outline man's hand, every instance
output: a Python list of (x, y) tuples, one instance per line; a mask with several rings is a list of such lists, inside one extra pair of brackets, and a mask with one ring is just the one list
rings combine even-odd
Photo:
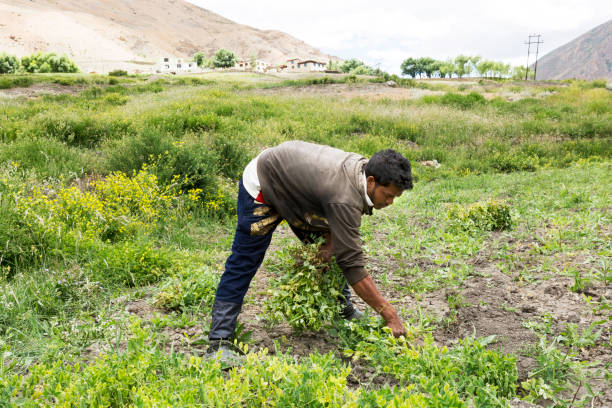
[(402, 335), (406, 335), (406, 330), (398, 314), (391, 304), (381, 295), (370, 276), (367, 276), (353, 285), (352, 286), (359, 297), (380, 314), (385, 320), (387, 325), (391, 330), (394, 336), (398, 337)]
[(332, 258), (334, 253), (334, 245), (331, 233), (327, 232), (324, 237), (325, 241), (319, 248), (319, 254), (325, 263), (331, 263)]
[(391, 330), (394, 337), (406, 336), (407, 332), (401, 320), (397, 314), (398, 313), (395, 313), (395, 317), (390, 319), (389, 320), (385, 319), (387, 325)]

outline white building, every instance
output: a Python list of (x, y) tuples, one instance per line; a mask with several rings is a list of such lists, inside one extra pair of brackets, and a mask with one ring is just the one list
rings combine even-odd
[(285, 69), (290, 72), (321, 72), (326, 70), (327, 63), (319, 61), (309, 59), (305, 60), (294, 58), (287, 61)]
[(165, 57), (162, 57), (158, 63), (158, 66), (155, 72), (162, 73), (181, 73), (196, 72), (200, 72), (201, 70), (197, 65), (196, 61), (189, 61), (183, 58)]
[[(236, 61), (234, 69), (245, 71), (253, 71), (262, 73), (267, 71), (271, 65), (265, 61), (257, 60), (254, 61), (250, 60), (240, 59)], [(256, 63), (254, 67), (251, 66), (252, 62)]]

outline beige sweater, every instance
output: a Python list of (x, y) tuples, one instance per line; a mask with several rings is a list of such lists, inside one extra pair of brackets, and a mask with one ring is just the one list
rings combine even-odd
[(305, 230), (331, 232), (333, 238), (336, 259), (348, 281), (351, 285), (366, 277), (364, 253), (361, 248), (360, 226), (362, 214), (371, 214), (371, 209), (367, 204), (363, 183), (363, 172), (367, 159), (359, 155), (330, 147), (298, 141), (290, 141), (264, 151), (258, 159), (257, 170), (263, 196), (266, 202), (277, 210), (280, 215), (292, 225)]

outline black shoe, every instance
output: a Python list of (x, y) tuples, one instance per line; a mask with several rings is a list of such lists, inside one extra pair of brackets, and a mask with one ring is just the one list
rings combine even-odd
[(355, 308), (352, 304), (349, 306), (345, 307), (345, 308), (341, 314), (344, 319), (349, 321), (354, 320), (360, 320), (364, 315), (364, 313)]
[(211, 340), (209, 347), (206, 353), (206, 358), (211, 359), (218, 359), (221, 363), (230, 367), (238, 366), (244, 363), (244, 356), (235, 351), (233, 344), (226, 340)]

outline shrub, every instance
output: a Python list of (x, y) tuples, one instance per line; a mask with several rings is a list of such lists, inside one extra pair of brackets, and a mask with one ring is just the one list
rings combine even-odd
[(79, 72), (78, 66), (65, 55), (59, 56), (55, 53), (44, 53), (40, 52), (29, 56), (25, 56), (21, 58), (21, 64), (24, 70), (30, 73), (74, 73)]
[(17, 271), (24, 268), (35, 266), (45, 260), (49, 249), (53, 246), (54, 238), (38, 225), (25, 219), (22, 212), (17, 209), (17, 202), (27, 198), (22, 195), (9, 192), (0, 184), (0, 277), (10, 277)]
[(480, 94), (475, 92), (472, 92), (466, 95), (450, 93), (443, 95), (440, 99), (441, 104), (453, 106), (464, 110), (473, 108), (478, 105), (482, 105), (486, 103), (486, 99)]
[(105, 94), (104, 100), (107, 104), (117, 106), (125, 105), (129, 99), (127, 96), (122, 95), (115, 93), (110, 93), (106, 95)]
[(129, 286), (140, 286), (156, 282), (176, 271), (178, 254), (163, 248), (156, 247), (149, 242), (133, 241), (120, 242), (113, 245), (102, 244), (96, 241), (82, 243), (89, 254), (92, 273), (96, 278), (106, 282)]
[(174, 277), (167, 280), (161, 285), (160, 289), (155, 298), (155, 305), (168, 310), (185, 310), (192, 307), (203, 308), (208, 311), (212, 306), (215, 296), (219, 280), (219, 275), (206, 266), (197, 270), (187, 270)]
[(115, 137), (122, 134), (133, 132), (132, 125), (130, 122), (122, 120), (110, 120), (94, 115), (79, 114), (75, 111), (70, 111), (62, 115), (54, 114), (48, 114), (41, 117), (38, 121), (35, 132), (42, 133), (42, 137), (51, 137), (64, 142), (70, 145), (89, 147), (93, 147), (107, 137)]
[(111, 71), (108, 74), (108, 76), (115, 77), (123, 76), (127, 76), (128, 74), (129, 73), (125, 70), (118, 69)]
[(20, 66), (19, 60), (13, 55), (9, 55), (4, 52), (0, 53), (0, 74), (11, 74), (17, 72)]
[(299, 244), (276, 253), (276, 262), (267, 267), (276, 274), (279, 279), (272, 281), (269, 293), (270, 298), (265, 302), (265, 310), (270, 323), (274, 323), (286, 320), (290, 326), (299, 332), (305, 330), (317, 331), (337, 318), (343, 307), (341, 291), (345, 281), (340, 269), (335, 262), (331, 265), (323, 262), (318, 253), (318, 244), (305, 245)]
[(510, 206), (505, 203), (493, 200), (489, 200), (485, 202), (479, 202), (466, 206), (454, 205), (449, 208), (447, 214), (447, 219), (451, 221), (454, 225), (457, 225), (466, 230), (476, 229), (492, 231), (498, 231), (510, 229), (512, 226), (512, 218), (510, 212)]
[(0, 78), (0, 89), (9, 89), (15, 87), (28, 87), (33, 84), (32, 78), (25, 76), (14, 76), (16, 77)]

